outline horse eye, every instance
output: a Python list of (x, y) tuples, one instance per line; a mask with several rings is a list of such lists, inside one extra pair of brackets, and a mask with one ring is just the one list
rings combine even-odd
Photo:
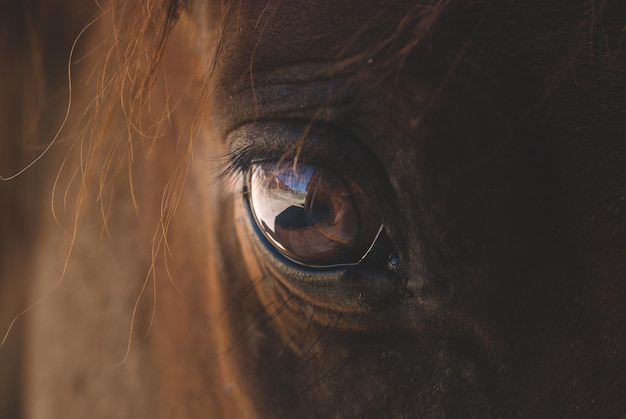
[(382, 228), (382, 224), (366, 194), (355, 182), (320, 167), (279, 163), (254, 164), (248, 173), (248, 197), (250, 208), (256, 223), (267, 240), (282, 254), (298, 264), (315, 267), (356, 264), (365, 256), (376, 240)]

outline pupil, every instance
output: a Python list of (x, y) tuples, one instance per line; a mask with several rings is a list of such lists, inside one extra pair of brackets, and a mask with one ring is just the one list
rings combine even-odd
[(308, 211), (308, 215), (310, 219), (312, 225), (319, 224), (323, 223), (324, 221), (329, 219), (331, 215), (331, 209), (325, 202), (315, 201), (309, 205)]

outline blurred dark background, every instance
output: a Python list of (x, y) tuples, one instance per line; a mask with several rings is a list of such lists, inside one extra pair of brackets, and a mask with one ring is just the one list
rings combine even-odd
[[(68, 98), (67, 68), (71, 46), (81, 30), (98, 11), (94, 1), (48, 0), (1, 0), (0, 5), (0, 175), (4, 178), (12, 176), (33, 161), (53, 138), (61, 123), (67, 107)], [(51, 181), (59, 169), (56, 159), (43, 158), (22, 174), (13, 179), (0, 181), (0, 340), (4, 337), (14, 319), (36, 299), (27, 294), (35, 263), (34, 254), (42, 214), (50, 215)], [(22, 377), (25, 368), (28, 315), (17, 319), (0, 350), (0, 418), (7, 419), (23, 417), (23, 404), (28, 402), (23, 395), (25, 383)], [(68, 143), (68, 138), (60, 137), (59, 144)]]

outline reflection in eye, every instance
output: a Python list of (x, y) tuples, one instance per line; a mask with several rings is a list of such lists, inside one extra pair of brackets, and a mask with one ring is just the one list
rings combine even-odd
[(263, 163), (252, 166), (248, 179), (249, 201), (255, 220), (263, 233), (273, 246), (284, 255), (298, 263), (309, 266), (326, 266), (357, 263), (366, 255), (382, 228), (381, 224), (364, 192), (352, 181), (344, 179), (328, 170), (312, 166), (269, 163)]

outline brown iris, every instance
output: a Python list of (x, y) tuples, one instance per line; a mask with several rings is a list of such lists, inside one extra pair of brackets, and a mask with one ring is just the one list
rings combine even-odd
[(357, 263), (367, 252), (382, 227), (364, 192), (352, 181), (345, 179), (326, 169), (307, 165), (265, 163), (255, 165), (250, 172), (249, 181), (249, 201), (254, 218), (264, 235), (275, 248), (294, 262), (309, 266), (325, 266)]

